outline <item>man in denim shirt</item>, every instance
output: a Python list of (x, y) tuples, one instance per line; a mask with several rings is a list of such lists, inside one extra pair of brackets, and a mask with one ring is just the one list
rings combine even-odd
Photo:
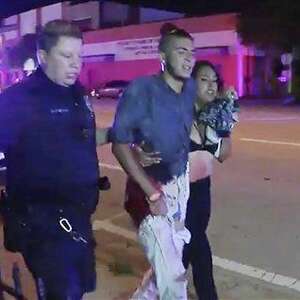
[[(146, 255), (152, 267), (144, 279), (143, 284), (134, 294), (133, 299), (156, 299), (157, 295), (163, 300), (178, 299), (187, 299), (186, 290), (185, 270), (182, 263), (182, 250), (184, 243), (189, 242), (190, 235), (184, 224), (187, 200), (189, 196), (189, 182), (187, 165), (189, 148), (189, 135), (193, 117), (193, 103), (196, 95), (196, 91), (193, 80), (189, 79), (194, 62), (193, 51), (193, 39), (187, 32), (169, 24), (164, 26), (159, 46), (161, 61), (164, 71), (159, 75), (144, 77), (135, 80), (128, 88), (120, 101), (111, 133), (113, 144), (113, 152), (129, 176), (129, 180), (127, 184), (127, 200), (125, 205), (139, 230), (139, 239), (145, 250)], [(142, 144), (145, 151), (156, 153), (160, 154), (161, 159), (156, 165), (144, 168), (136, 161), (129, 145), (133, 143)]]

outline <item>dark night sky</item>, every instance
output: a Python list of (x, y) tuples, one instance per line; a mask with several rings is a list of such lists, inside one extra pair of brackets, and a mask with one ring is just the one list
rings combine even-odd
[[(203, 15), (216, 13), (229, 12), (238, 12), (245, 7), (250, 4), (256, 2), (260, 0), (139, 0), (119, 0), (118, 2), (144, 6), (147, 7), (154, 7), (162, 9), (171, 10), (186, 13), (189, 15)], [(34, 8), (56, 3), (62, 1), (52, 0), (0, 0), (0, 16), (1, 18), (16, 14)], [(74, 3), (85, 2), (84, 0), (75, 0)]]

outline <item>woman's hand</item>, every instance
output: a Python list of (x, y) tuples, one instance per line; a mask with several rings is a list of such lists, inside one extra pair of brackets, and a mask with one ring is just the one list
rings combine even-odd
[(157, 152), (145, 152), (142, 147), (143, 146), (143, 142), (141, 145), (133, 144), (131, 147), (133, 151), (134, 155), (137, 160), (143, 167), (147, 167), (155, 164), (159, 164), (161, 161), (161, 157), (158, 155), (161, 153)]
[(225, 88), (219, 93), (218, 98), (225, 98), (231, 101), (234, 101), (238, 99), (238, 94), (236, 90), (233, 86), (228, 86), (230, 87)]

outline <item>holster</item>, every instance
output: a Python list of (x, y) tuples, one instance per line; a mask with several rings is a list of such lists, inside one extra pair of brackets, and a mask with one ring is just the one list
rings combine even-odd
[(4, 246), (6, 250), (13, 252), (19, 252), (23, 250), (26, 246), (27, 240), (28, 242), (28, 237), (31, 231), (30, 227), (28, 223), (28, 218), (20, 212), (15, 208), (13, 206), (5, 190), (1, 190), (0, 201), (0, 213), (2, 217), (3, 221)]
[(106, 176), (102, 176), (104, 177), (100, 177), (98, 180), (98, 184), (99, 190), (106, 191), (110, 189), (111, 185), (109, 178)]

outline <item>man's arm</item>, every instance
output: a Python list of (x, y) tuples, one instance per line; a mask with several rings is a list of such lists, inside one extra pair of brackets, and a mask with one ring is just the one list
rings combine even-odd
[(121, 144), (117, 143), (112, 146), (113, 155), (114, 154), (125, 171), (128, 174), (137, 182), (145, 193), (146, 194), (150, 210), (153, 215), (167, 215), (167, 207), (165, 201), (164, 203), (163, 195), (159, 189), (155, 187), (153, 183), (151, 182), (146, 174), (140, 165), (135, 159), (133, 153), (128, 144)]
[(99, 145), (103, 145), (107, 144), (111, 142), (110, 137), (110, 133), (111, 127), (106, 127), (108, 128), (97, 128), (96, 131), (96, 144)]
[(115, 156), (127, 174), (131, 176), (140, 186), (145, 193), (149, 198), (151, 200), (155, 200), (160, 193), (159, 189), (156, 188), (149, 179), (147, 175), (141, 166), (136, 160), (130, 147), (128, 144), (122, 144), (116, 143), (112, 145), (112, 151)]
[(145, 83), (140, 81), (133, 81), (128, 87), (123, 94), (118, 104), (118, 105), (113, 126), (110, 132), (110, 136), (112, 140), (112, 151), (127, 174), (129, 175), (137, 182), (148, 197), (152, 197), (153, 194), (157, 194), (158, 191), (151, 182), (141, 165), (135, 158), (133, 153), (129, 145), (132, 143), (136, 142), (135, 132), (137, 132), (148, 112), (147, 107), (148, 96), (145, 92)]
[(146, 90), (143, 79), (140, 79), (130, 84), (123, 94), (118, 104), (114, 122), (110, 135), (113, 143), (112, 148), (113, 153), (116, 157), (126, 173), (130, 175), (139, 185), (146, 195), (152, 215), (166, 215), (166, 209), (162, 193), (159, 188), (155, 186), (155, 185), (147, 175), (139, 163), (137, 162), (129, 145), (137, 141), (136, 133), (145, 117), (148, 113), (147, 106), (147, 102), (148, 96), (145, 92)]

